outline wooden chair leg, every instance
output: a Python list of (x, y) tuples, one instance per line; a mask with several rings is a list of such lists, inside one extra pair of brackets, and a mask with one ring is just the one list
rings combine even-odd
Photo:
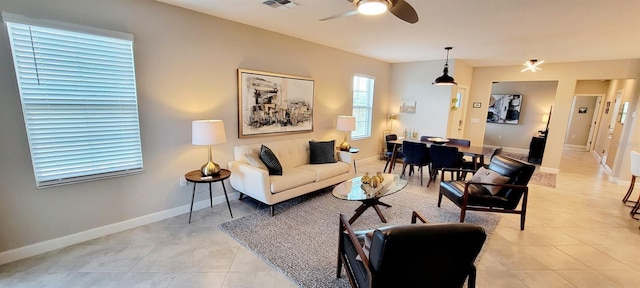
[(466, 215), (466, 207), (462, 207), (461, 210), (460, 219), (460, 223), (464, 223), (464, 222)]
[(634, 189), (636, 177), (635, 175), (632, 175), (631, 182), (630, 186), (627, 192), (623, 198), (622, 202), (625, 204), (628, 202), (632, 202), (634, 203), (638, 201), (630, 201), (628, 200), (630, 197)]
[(438, 198), (437, 207), (441, 207), (441, 204), (443, 195), (440, 193), (439, 192)]
[(638, 212), (640, 209), (640, 196), (637, 202), (636, 200), (636, 202), (632, 209), (630, 213), (630, 215), (633, 219), (640, 220), (640, 218), (636, 217), (635, 216), (635, 215), (640, 214), (640, 212)]

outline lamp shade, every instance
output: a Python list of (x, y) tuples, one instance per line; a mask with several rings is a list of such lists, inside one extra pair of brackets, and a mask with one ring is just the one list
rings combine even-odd
[(336, 129), (339, 131), (352, 131), (356, 130), (356, 124), (355, 117), (351, 116), (339, 116), (337, 121), (337, 125)]
[(226, 135), (223, 122), (222, 120), (197, 120), (192, 122), (192, 145), (204, 145), (219, 144), (226, 143)]
[(436, 85), (457, 85), (457, 84), (454, 79), (454, 78), (448, 75), (448, 61), (449, 51), (454, 47), (444, 47), (447, 52), (447, 56), (443, 71), (443, 75), (435, 79), (435, 81), (431, 84)]
[(546, 123), (549, 121), (549, 114), (543, 114), (541, 118), (541, 122)]

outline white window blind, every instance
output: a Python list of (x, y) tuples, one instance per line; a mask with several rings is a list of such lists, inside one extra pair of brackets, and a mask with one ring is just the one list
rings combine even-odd
[(353, 139), (359, 139), (366, 138), (371, 136), (372, 113), (373, 103), (374, 83), (375, 79), (370, 77), (362, 76), (354, 76), (353, 81), (353, 115), (356, 119), (356, 130), (351, 133)]
[(143, 167), (139, 125), (132, 41), (128, 39), (115, 38), (11, 22), (2, 14), (8, 29), (26, 128), (37, 187), (43, 187), (137, 173), (141, 172)]

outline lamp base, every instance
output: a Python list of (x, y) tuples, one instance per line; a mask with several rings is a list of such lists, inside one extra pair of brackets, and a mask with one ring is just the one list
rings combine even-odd
[(340, 144), (339, 149), (343, 151), (348, 151), (351, 147), (351, 146), (346, 140), (344, 141)]
[(220, 166), (212, 161), (208, 161), (208, 162), (204, 164), (201, 168), (201, 172), (202, 176), (210, 176), (219, 174), (220, 170)]

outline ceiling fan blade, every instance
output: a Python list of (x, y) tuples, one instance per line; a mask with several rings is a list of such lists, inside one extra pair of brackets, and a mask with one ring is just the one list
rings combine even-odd
[(399, 18), (407, 22), (412, 24), (418, 22), (418, 16), (415, 10), (410, 4), (403, 0), (392, 0), (393, 5), (391, 7), (389, 11), (394, 15)]
[(353, 11), (349, 11), (339, 14), (324, 18), (320, 19), (319, 20), (319, 21), (323, 21), (335, 19), (345, 17), (356, 15), (358, 14), (358, 11), (356, 10), (351, 10)]

